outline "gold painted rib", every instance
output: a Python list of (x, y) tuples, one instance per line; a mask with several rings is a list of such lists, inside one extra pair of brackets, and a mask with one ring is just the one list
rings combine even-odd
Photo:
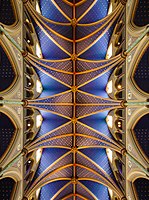
[[(78, 57), (84, 53), (89, 49), (97, 42), (98, 42), (99, 38), (100, 40), (101, 38), (109, 29), (112, 25), (116, 19), (118, 15), (116, 16), (115, 16), (109, 24), (101, 34), (89, 45), (77, 55)], [(91, 34), (83, 38), (79, 39), (79, 43), (81, 40), (84, 40), (92, 36), (93, 34), (92, 32)], [(103, 27), (105, 26), (103, 25), (102, 25)]]
[(78, 178), (79, 181), (83, 180), (87, 180), (91, 181), (104, 185), (106, 187), (108, 187), (110, 188), (115, 191), (115, 192), (118, 196), (118, 197), (122, 198), (123, 196), (123, 194), (119, 188), (115, 189), (112, 189), (114, 187), (110, 187), (107, 185), (96, 179), (92, 178)]
[(49, 76), (63, 85), (68, 86), (66, 87), (71, 88), (71, 86), (62, 81), (50, 74), (44, 70), (42, 69), (33, 62), (31, 61), (29, 61), (32, 65), (33, 66), (41, 71), (45, 74)]
[(58, 116), (71, 120), (71, 118), (62, 114), (49, 110), (48, 110), (44, 108), (40, 108), (36, 106), (30, 105), (26, 107), (30, 108), (34, 108), (38, 110), (42, 110), (48, 112), (49, 112)]
[(38, 22), (35, 18), (35, 22), (39, 27), (51, 41), (64, 52), (71, 57), (71, 53), (70, 53), (65, 49), (57, 42), (53, 39), (50, 35), (43, 27), (40, 23), (41, 22)]
[(95, 199), (93, 200), (98, 200), (96, 196), (84, 185), (79, 181), (78, 180), (78, 185), (79, 185), (87, 191), (85, 192), (87, 192)]
[(101, 167), (94, 161), (90, 158), (80, 151), (76, 152), (79, 154), (90, 162), (98, 168), (106, 177), (115, 187), (117, 187), (115, 183), (111, 177), (105, 172), (107, 171), (103, 171), (105, 170)]
[[(38, 145), (41, 145), (46, 142), (50, 142), (50, 141), (62, 138), (70, 137), (73, 136), (73, 133), (68, 133), (66, 134), (55, 136), (52, 137), (44, 140), (43, 138), (43, 140), (38, 142), (31, 146), (32, 148), (39, 147), (37, 148), (42, 147)], [(50, 145), (49, 144), (49, 146), (50, 146)]]
[(58, 103), (59, 102), (55, 103), (51, 103), (41, 102), (34, 102), (28, 105), (34, 104), (35, 105), (43, 105), (56, 106), (73, 106), (73, 103), (60, 103), (62, 102)]
[(105, 112), (103, 111), (110, 110), (120, 108), (121, 108), (120, 104), (119, 106), (112, 107), (111, 105), (111, 108), (105, 108), (101, 110), (97, 111), (87, 114), (83, 115), (79, 117), (78, 116), (78, 120), (82, 119), (89, 116), (94, 115), (100, 112)]
[(103, 106), (101, 105), (107, 106), (105, 105), (111, 106), (109, 105), (113, 106), (111, 105), (116, 105), (118, 104), (105, 103), (77, 103), (76, 106), (85, 106), (83, 107), (87, 106), (85, 107), (90, 106)]
[(72, 3), (67, 0), (63, 0), (63, 2), (70, 6), (73, 6), (73, 3)]
[(32, 152), (39, 149), (39, 148), (43, 149), (48, 148), (58, 148), (62, 149), (71, 150), (71, 148), (66, 146), (60, 146), (50, 145), (52, 146), (46, 145), (42, 145), (44, 146), (37, 146), (33, 148), (30, 147), (28, 150), (28, 153)]
[(94, 0), (93, 2), (83, 14), (77, 19), (77, 23), (90, 11), (95, 4), (96, 4), (97, 0)]
[[(91, 148), (89, 149), (94, 148), (100, 148), (103, 149), (101, 148), (105, 149), (108, 147), (104, 145), (99, 145), (101, 146), (97, 145), (93, 145), (91, 146), (82, 146), (78, 147), (78, 150), (82, 149), (86, 149)], [(114, 147), (110, 147), (110, 149), (119, 153), (121, 153), (121, 151)]]
[(31, 186), (24, 194), (27, 196), (25, 197), (30, 197), (35, 191), (44, 186), (48, 184), (53, 182), (66, 180), (70, 181), (72, 179), (70, 178), (55, 178), (53, 179), (43, 183), (39, 186), (38, 187), (36, 186), (35, 188), (31, 189)]
[(63, 59), (55, 60), (51, 60), (43, 58), (40, 58), (35, 55), (32, 54), (28, 52), (28, 56), (29, 58), (33, 58), (37, 60), (39, 60), (45, 62), (54, 63), (54, 62), (58, 63), (56, 62), (61, 62), (70, 61), (71, 59), (71, 57)]
[(41, 18), (46, 21), (52, 24), (64, 26), (70, 26), (71, 24), (72, 23), (67, 23), (57, 22), (49, 19), (45, 17), (41, 14), (35, 10), (31, 3), (29, 1), (25, 4), (24, 5), (27, 9), (27, 11), (29, 6), (32, 11), (33, 12)]
[(65, 74), (70, 74), (70, 75), (74, 73), (72, 72), (66, 71), (55, 68), (52, 67), (41, 62), (40, 62), (37, 60), (33, 58), (29, 58), (28, 56), (29, 60), (31, 59), (34, 63), (35, 62), (40, 65), (53, 71), (54, 71)]
[(51, 0), (51, 1), (54, 5), (59, 11), (67, 20), (71, 22), (71, 20), (63, 11), (57, 4), (54, 0)]
[[(102, 181), (97, 180), (101, 183), (101, 184), (105, 186), (110, 188), (117, 193), (118, 192), (122, 193), (121, 192), (120, 189), (117, 187), (115, 188), (112, 183), (108, 181), (105, 177), (98, 173), (94, 170), (86, 166), (80, 165), (82, 164), (78, 164), (76, 165), (87, 170), (91, 172), (100, 178)], [(83, 178), (78, 178), (78, 180), (81, 180)], [(88, 176), (87, 178), (84, 179), (88, 180)], [(94, 179), (92, 180), (96, 180), (98, 179)]]
[[(109, 146), (105, 146), (108, 148), (112, 147), (113, 148), (118, 149), (116, 150), (120, 150), (118, 147), (111, 143), (106, 141), (93, 136), (88, 135), (79, 133), (76, 133), (76, 136), (87, 138), (98, 141), (99, 142), (103, 143)], [(100, 148), (100, 145), (99, 146)]]
[[(47, 98), (49, 98), (47, 99), (56, 97), (69, 93), (73, 91), (70, 90), (69, 90), (59, 93), (49, 96), (47, 96), (46, 95), (46, 100)], [(30, 102), (28, 103), (36, 101), (36, 99), (32, 99), (27, 101)], [(45, 98), (45, 97), (40, 97), (42, 98), (38, 98), (38, 102), (40, 100), (44, 100)]]
[[(76, 55), (76, 26), (71, 27), (73, 28), (73, 45), (72, 47), (73, 51), (73, 55)], [(72, 64), (73, 68), (73, 80), (72, 87), (76, 87), (76, 60), (73, 60)], [(76, 178), (77, 173), (76, 170), (76, 153), (77, 152), (73, 151), (73, 159), (72, 161), (74, 165), (73, 166), (73, 172), (72, 177), (75, 178)], [(73, 96), (73, 104), (74, 104), (72, 108), (73, 110), (73, 116), (72, 116), (75, 120), (76, 116), (76, 96), (75, 89), (72, 94)], [(76, 147), (76, 135), (75, 137), (76, 129), (76, 125), (74, 122), (72, 125), (73, 139), (72, 146), (75, 147)], [(73, 19), (76, 19), (76, 11), (75, 0), (73, 0)], [(77, 184), (73, 183), (73, 194), (76, 194), (76, 185)], [(76, 196), (73, 196), (73, 200), (76, 200)]]
[[(120, 10), (119, 12), (115, 13), (114, 17), (113, 15), (112, 18), (110, 18), (102, 25), (97, 29), (91, 33), (84, 37), (76, 40), (77, 43), (89, 38), (94, 35), (100, 31), (108, 24), (109, 24), (110, 21), (112, 25), (112, 22), (114, 22), (116, 18), (119, 14)], [(107, 32), (107, 29), (106, 30)]]
[(117, 54), (119, 55), (114, 56), (109, 59), (99, 60), (89, 60), (77, 57), (77, 60), (82, 62), (95, 63), (101, 63), (111, 61), (116, 59), (121, 56), (121, 54)]
[(71, 194), (68, 195), (62, 198), (61, 200), (66, 200), (71, 197), (75, 197), (73, 196), (75, 195), (76, 198), (76, 196), (79, 197), (84, 200), (90, 200), (85, 197), (77, 193), (76, 194)]
[[(95, 98), (104, 100), (108, 100), (112, 102), (118, 103), (122, 102), (119, 100), (115, 100), (108, 98), (103, 97), (92, 94), (81, 90), (77, 90), (77, 92), (82, 93), (82, 94), (90, 96)], [(113, 104), (112, 103), (112, 105), (113, 105)]]
[(111, 19), (113, 15), (118, 11), (120, 11), (118, 10), (123, 8), (122, 4), (119, 4), (113, 12), (101, 19), (95, 22), (90, 23), (86, 24), (82, 23), (77, 23), (77, 26), (81, 26), (85, 27), (94, 26), (99, 24), (109, 19), (110, 17)]
[(44, 26), (50, 31), (54, 34), (61, 38), (62, 39), (63, 39), (69, 42), (74, 42), (72, 40), (60, 34), (49, 27), (38, 15), (37, 16), (35, 11), (34, 13), (34, 10), (32, 11), (29, 6), (30, 15), (31, 14), (34, 20), (36, 19)]
[(73, 183), (71, 181), (69, 182), (63, 186), (63, 187), (59, 189), (51, 199), (51, 200), (55, 200), (56, 197), (57, 199), (57, 197), (65, 188), (71, 184)]
[(104, 134), (89, 126), (79, 121), (77, 123), (81, 125), (94, 132), (103, 137), (107, 139), (112, 143), (119, 147), (120, 148), (122, 147), (114, 140), (110, 138)]
[[(55, 170), (52, 171), (41, 179), (34, 187), (32, 190), (32, 192), (36, 191), (39, 187), (40, 188), (49, 183), (49, 181), (52, 182), (50, 181), (52, 180), (44, 181), (47, 179), (52, 175), (58, 172), (59, 171), (64, 170), (62, 169), (68, 168), (73, 166), (73, 164), (68, 164), (66, 165), (65, 165), (55, 169)], [(57, 178), (57, 180), (65, 180), (63, 179), (68, 180), (72, 180), (69, 178)]]
[[(84, 53), (89, 49), (95, 44), (97, 43), (99, 39), (101, 39), (102, 36), (107, 32), (110, 27), (111, 27), (112, 23), (110, 23), (102, 33), (89, 45), (83, 50), (77, 54), (78, 57)], [(86, 37), (85, 39), (87, 39)], [(79, 38), (79, 40), (80, 40), (80, 39)], [(84, 39), (83, 38), (83, 40), (84, 40)]]
[(71, 153), (73, 152), (70, 151), (64, 154), (56, 160), (48, 167), (40, 174), (41, 175), (37, 177), (37, 180), (36, 178), (32, 185), (33, 188), (42, 178), (43, 177), (44, 177), (49, 170), (60, 161), (65, 157)]
[(73, 122), (70, 121), (66, 123), (61, 125), (61, 126), (58, 127), (43, 135), (38, 138), (37, 138), (27, 145), (27, 149), (28, 148), (32, 146), (39, 141), (49, 135), (53, 133), (54, 132), (55, 132), (64, 127), (70, 124), (71, 123)]
[(119, 57), (114, 60), (114, 58), (112, 61), (105, 64), (96, 68), (92, 68), (92, 69), (79, 72), (76, 73), (77, 75), (84, 74), (96, 71), (101, 69), (107, 67), (107, 66), (112, 64), (116, 62), (115, 61), (119, 60), (121, 58)]
[(79, 88), (93, 81), (104, 74), (108, 71), (113, 68), (122, 61), (125, 59), (122, 58), (113, 64), (107, 69), (98, 75), (91, 79), (85, 82), (78, 86), (78, 88)]
[(75, 5), (76, 7), (81, 5), (87, 1), (88, 0), (82, 0), (77, 3), (75, 3)]

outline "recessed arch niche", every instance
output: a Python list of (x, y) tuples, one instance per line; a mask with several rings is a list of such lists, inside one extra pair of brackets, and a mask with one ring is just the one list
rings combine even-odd
[(11, 146), (13, 143), (16, 136), (17, 129), (15, 124), (11, 118), (9, 116), (2, 112), (0, 112), (0, 139), (1, 143), (0, 148), (0, 160), (2, 160), (8, 152), (11, 147)]
[(1, 10), (0, 15), (0, 22), (6, 25), (11, 25), (15, 23), (16, 19), (16, 12), (14, 8), (14, 1), (12, 0), (5, 0), (3, 1), (4, 0), (0, 1), (0, 12)]
[(14, 66), (14, 63), (12, 62), (12, 58), (10, 57), (8, 51), (3, 47), (5, 46), (0, 46), (0, 82), (3, 84), (0, 84), (0, 93), (2, 93), (8, 91), (11, 87), (12, 89), (12, 87), (16, 81), (17, 77), (17, 72)]
[(143, 155), (148, 161), (149, 157), (149, 147), (148, 149), (149, 145), (149, 113), (148, 113), (144, 115), (140, 117), (140, 118), (136, 123), (133, 128), (133, 132), (134, 138), (138, 147)]
[(149, 198), (149, 180), (144, 178), (140, 178), (136, 179), (133, 183), (133, 187), (135, 196), (137, 200), (148, 200)]
[(149, 1), (143, 0), (137, 0), (135, 1), (136, 5), (134, 13), (133, 21), (136, 26), (144, 26), (148, 24), (149, 24), (149, 14), (148, 9), (149, 5)]
[(16, 187), (16, 183), (14, 179), (9, 177), (4, 178), (0, 179), (0, 199), (3, 200), (14, 199), (13, 196), (14, 198), (14, 194)]
[(146, 94), (149, 94), (149, 78), (148, 80), (149, 74), (149, 56), (148, 58), (149, 52), (149, 45), (147, 45), (146, 49), (145, 49), (143, 54), (141, 58), (140, 56), (140, 60), (139, 58), (135, 68), (133, 72), (133, 81), (135, 85), (136, 88), (142, 92)]

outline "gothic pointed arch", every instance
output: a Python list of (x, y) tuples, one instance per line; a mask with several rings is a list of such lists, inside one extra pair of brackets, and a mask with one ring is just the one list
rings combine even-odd
[(17, 79), (17, 72), (12, 59), (10, 55), (10, 54), (6, 48), (2, 43), (0, 46), (0, 67), (1, 65), (0, 70), (0, 82), (4, 84), (0, 84), (0, 93), (6, 92), (12, 88), (15, 83)]
[(149, 113), (146, 114), (140, 117), (136, 123), (133, 129), (133, 134), (137, 145), (140, 150), (147, 160), (149, 159), (149, 147), (148, 149), (149, 143), (149, 122), (148, 124), (149, 120)]
[(16, 187), (16, 183), (14, 179), (10, 177), (7, 177), (0, 179), (0, 199), (6, 200), (10, 199), (14, 199), (13, 198), (15, 191)]
[(15, 124), (10, 117), (11, 116), (9, 116), (2, 112), (0, 112), (0, 139), (1, 143), (0, 148), (0, 161), (4, 158), (10, 149), (12, 144), (13, 144), (14, 140), (16, 136), (17, 129)]
[[(15, 23), (16, 19), (15, 13), (14, 4), (13, 0), (6, 0), (4, 1), (0, 1), (0, 6), (1, 10), (0, 15), (0, 22), (6, 25), (11, 25)], [(6, 14), (7, 12), (7, 16)]]

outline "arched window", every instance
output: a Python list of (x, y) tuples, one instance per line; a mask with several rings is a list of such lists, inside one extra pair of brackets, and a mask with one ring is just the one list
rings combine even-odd
[(33, 92), (34, 91), (28, 90), (26, 88), (25, 93), (25, 98), (28, 99), (32, 99), (34, 95)]
[(32, 180), (34, 173), (33, 171), (29, 171), (31, 172), (29, 173), (25, 176), (25, 180), (28, 182), (30, 182)]
[(117, 90), (122, 90), (122, 77), (118, 77), (120, 78), (117, 78), (115, 82), (115, 86)]
[(34, 124), (34, 122), (32, 118), (29, 118), (25, 120), (26, 128), (26, 130), (31, 130)]
[(148, 59), (149, 52), (149, 48), (147, 48), (138, 65), (135, 71), (134, 76), (134, 80), (138, 87), (142, 90), (147, 93), (149, 93), (149, 78), (148, 80), (149, 74), (149, 57)]
[(119, 117), (124, 117), (124, 110), (122, 109), (117, 109), (115, 112), (115, 114)]
[(117, 132), (119, 131), (115, 132), (115, 136), (117, 140), (122, 142), (122, 132)]
[(26, 64), (25, 72), (30, 76), (32, 76), (34, 73), (33, 68)]
[(31, 158), (27, 160), (25, 164), (26, 164), (26, 176), (30, 173), (34, 163), (34, 160)]
[(11, 62), (10, 61), (5, 52), (3, 48), (2, 47), (1, 45), (0, 48), (0, 82), (4, 84), (0, 84), (0, 92), (2, 92), (6, 90), (7, 89), (12, 86), (16, 78), (16, 72), (15, 72)]
[(119, 99), (120, 100), (124, 98), (124, 96), (123, 91), (119, 91), (115, 93), (116, 100), (117, 99)]
[(33, 131), (28, 131), (26, 134), (26, 141), (32, 140), (35, 134)]
[(26, 116), (29, 117), (27, 116), (32, 116), (34, 114), (34, 110), (31, 108), (29, 108), (25, 110), (26, 112)]
[(118, 172), (122, 175), (122, 162), (118, 159), (116, 159), (115, 162)]
[(16, 183), (12, 178), (6, 177), (8, 178), (4, 178), (0, 180), (0, 199), (3, 200), (7, 200), (14, 199), (13, 197), (15, 190)]
[(1, 143), (0, 148), (0, 160), (4, 155), (8, 150), (9, 150), (10, 146), (12, 143), (14, 139), (16, 131), (16, 127), (15, 126), (11, 120), (8, 116), (1, 112), (0, 113), (0, 139)]
[(122, 73), (122, 66), (118, 67), (115, 69), (115, 76), (120, 76)]
[(26, 75), (25, 78), (25, 83), (26, 81), (25, 86), (27, 89), (32, 89), (34, 85), (33, 79), (29, 76)]
[(123, 123), (121, 119), (117, 119), (115, 122), (116, 129), (120, 131), (123, 129)]
[(144, 178), (139, 178), (135, 180), (133, 184), (135, 191), (134, 189), (136, 196), (136, 198), (139, 200), (148, 200), (149, 198), (149, 180), (148, 180)]
[(137, 143), (141, 149), (141, 151), (142, 149), (144, 153), (149, 159), (149, 147), (148, 149), (149, 145), (149, 114), (144, 115), (139, 121), (138, 121), (133, 130), (135, 138)]

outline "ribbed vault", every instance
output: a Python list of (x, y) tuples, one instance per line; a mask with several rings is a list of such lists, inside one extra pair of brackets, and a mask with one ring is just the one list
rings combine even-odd
[[(122, 107), (120, 100), (114, 100), (107, 97), (105, 90), (107, 82), (102, 83), (103, 96), (99, 96), (99, 84), (96, 90), (96, 84), (102, 80), (106, 80), (114, 68), (118, 65), (125, 61), (121, 54), (106, 60), (106, 53), (111, 34), (116, 21), (124, 8), (123, 3), (118, 3), (117, 7), (108, 16), (109, 1), (105, 0), (87, 1), (75, 1), (41, 0), (39, 4), (42, 13), (37, 12), (33, 7), (30, 1), (25, 2), (24, 6), (32, 17), (44, 57), (40, 58), (29, 53), (25, 59), (32, 65), (38, 74), (43, 85), (43, 92), (40, 97), (36, 99), (28, 100), (28, 106), (40, 110), (44, 118), (41, 128), (35, 139), (30, 143), (25, 146), (29, 153), (40, 148), (43, 149), (41, 160), (35, 175), (32, 181), (24, 192), (24, 196), (29, 197), (34, 193), (40, 189), (39, 199), (68, 199), (93, 199), (106, 200), (110, 199), (108, 188), (110, 188), (116, 195), (120, 199), (124, 196), (113, 175), (106, 152), (106, 148), (121, 153), (123, 147), (114, 140), (106, 125), (105, 118), (109, 110)], [(55, 84), (57, 84), (57, 88), (55, 93)], [(94, 93), (92, 90), (92, 85), (94, 88)], [(96, 124), (99, 119), (99, 125)], [(102, 77), (106, 75), (106, 79)]]

